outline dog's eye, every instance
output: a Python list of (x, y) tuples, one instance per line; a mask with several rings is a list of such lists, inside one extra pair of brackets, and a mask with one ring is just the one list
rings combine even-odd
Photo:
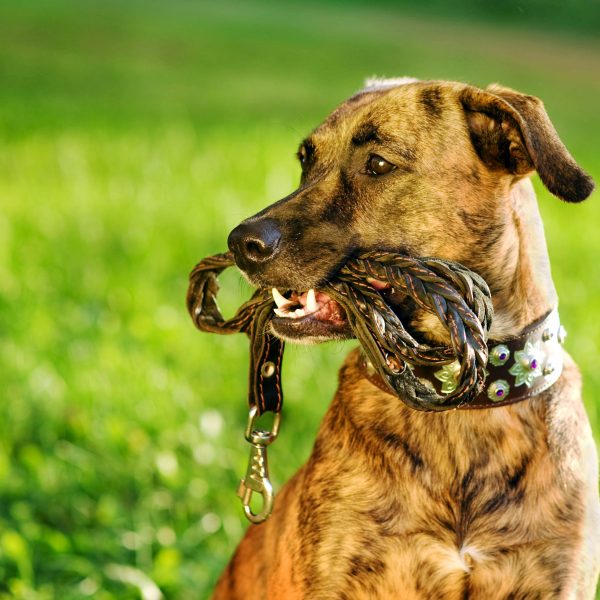
[(307, 157), (306, 149), (305, 149), (303, 145), (298, 151), (297, 156), (302, 166), (306, 163)]
[(300, 161), (303, 170), (308, 164), (310, 159), (311, 153), (311, 149), (306, 147), (307, 146), (303, 144), (299, 149), (297, 153), (298, 160)]
[(381, 175), (386, 174), (390, 172), (397, 167), (380, 156), (373, 153), (369, 158), (366, 165), (366, 172), (371, 175)]
[(314, 163), (315, 159), (316, 149), (314, 143), (310, 139), (303, 141), (297, 152), (297, 157), (300, 162), (303, 171)]

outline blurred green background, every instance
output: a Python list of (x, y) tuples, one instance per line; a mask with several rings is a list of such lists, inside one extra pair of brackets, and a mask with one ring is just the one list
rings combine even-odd
[[(298, 142), (338, 103), (358, 89), (367, 75), (456, 79), (484, 86), (495, 81), (542, 97), (560, 135), (580, 163), (599, 181), (600, 9), (590, 2), (458, 2), (450, 12), (447, 3), (435, 2), (418, 12), (418, 2), (244, 2), (26, 0), (0, 4), (0, 444), (0, 597), (29, 599), (122, 598), (205, 598), (245, 527), (234, 489), (248, 459), (245, 442), (247, 345), (243, 336), (215, 337), (195, 332), (184, 306), (188, 272), (201, 257), (224, 249), (228, 232), (243, 218), (293, 190), (300, 174), (293, 155)], [(584, 372), (586, 403), (596, 435), (600, 434), (599, 304), (598, 197), (574, 207), (551, 197), (536, 181), (565, 322), (570, 334), (567, 345)], [(270, 456), (273, 478), (278, 488), (306, 458), (336, 382), (336, 370), (351, 345), (342, 343), (287, 350), (285, 373), (286, 403), (282, 433)], [(235, 275), (228, 275), (225, 305), (231, 312), (250, 291)]]

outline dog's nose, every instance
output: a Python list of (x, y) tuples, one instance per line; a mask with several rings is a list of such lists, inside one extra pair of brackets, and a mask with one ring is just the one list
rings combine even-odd
[(275, 221), (271, 219), (261, 219), (255, 221), (245, 222), (236, 227), (230, 234), (228, 238), (228, 247), (233, 252), (237, 266), (245, 270), (251, 271), (260, 265), (269, 261), (278, 253), (281, 237), (281, 232)]

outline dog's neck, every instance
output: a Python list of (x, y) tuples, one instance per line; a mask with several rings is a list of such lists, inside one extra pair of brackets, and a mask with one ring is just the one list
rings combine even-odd
[[(472, 269), (483, 277), (490, 287), (494, 308), (494, 315), (489, 339), (496, 341), (518, 336), (529, 325), (542, 318), (558, 305), (558, 300), (552, 279), (543, 226), (534, 190), (528, 177), (515, 182), (505, 180), (493, 188), (491, 202), (498, 206), (498, 212), (495, 216), (495, 225), (502, 230), (494, 243), (477, 253), (471, 248), (464, 248), (464, 254), (450, 257)], [(411, 316), (410, 324), (412, 329), (420, 334), (427, 343), (449, 344), (449, 337), (436, 316), (418, 308)]]
[(497, 340), (517, 335), (528, 325), (542, 317), (557, 305), (557, 296), (552, 279), (543, 226), (534, 190), (529, 178), (525, 178), (510, 186), (506, 193), (506, 235), (502, 235), (493, 249), (496, 260), (490, 260), (482, 274), (492, 288), (495, 316), (489, 338)]

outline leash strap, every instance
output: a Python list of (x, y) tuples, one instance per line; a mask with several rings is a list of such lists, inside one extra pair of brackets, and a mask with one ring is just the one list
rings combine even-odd
[(197, 265), (190, 275), (190, 283), (187, 295), (187, 306), (196, 326), (202, 331), (220, 334), (246, 333), (250, 337), (249, 408), (256, 407), (257, 417), (268, 411), (280, 413), (283, 402), (283, 392), (281, 382), (281, 370), (284, 347), (284, 342), (272, 335), (268, 330), (272, 314), (273, 301), (270, 294), (264, 290), (257, 290), (250, 299), (242, 305), (231, 319), (225, 321), (215, 300), (219, 290), (218, 275), (225, 269), (234, 265), (232, 253), (223, 253), (206, 258)]
[(267, 331), (271, 317), (272, 308), (270, 303), (266, 310), (260, 311), (253, 322), (249, 331), (251, 350), (249, 380), (249, 407), (256, 406), (259, 416), (268, 411), (279, 413), (282, 407), (283, 395), (281, 380), (281, 370), (284, 348), (284, 342)]

